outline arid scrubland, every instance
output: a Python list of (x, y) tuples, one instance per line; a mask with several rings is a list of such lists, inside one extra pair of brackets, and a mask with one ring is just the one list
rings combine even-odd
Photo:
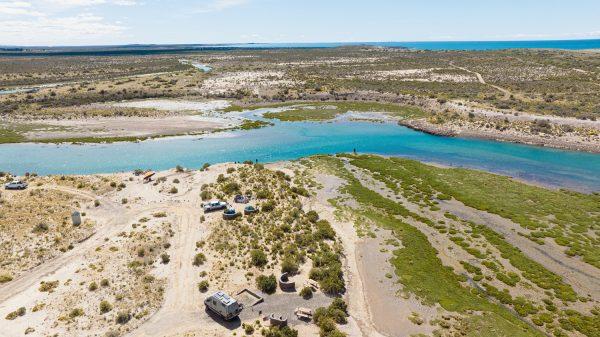
[[(320, 102), (347, 102), (382, 103), (419, 108), (425, 113), (403, 121), (403, 125), (434, 134), (477, 137), (591, 151), (598, 147), (600, 127), (596, 121), (600, 112), (598, 89), (600, 85), (597, 53), (582, 51), (521, 50), (491, 51), (422, 51), (364, 46), (323, 49), (233, 50), (162, 55), (6, 57), (0, 58), (0, 87), (17, 88), (15, 92), (0, 95), (1, 116), (3, 123), (0, 133), (1, 142), (49, 141), (58, 142), (134, 140), (165, 135), (196, 134), (229, 128), (240, 122), (230, 121), (228, 114), (221, 114), (219, 123), (193, 121), (190, 116), (202, 116), (217, 109), (164, 110), (150, 101), (143, 108), (122, 106), (112, 103), (135, 100), (169, 99), (194, 103), (217, 99), (230, 101), (233, 106), (248, 107), (269, 104)], [(140, 127), (139, 132), (127, 126), (120, 131), (117, 125), (131, 121)], [(194, 68), (194, 64), (208, 65), (212, 69), (207, 72)], [(155, 125), (157, 120), (166, 127), (162, 130)]]

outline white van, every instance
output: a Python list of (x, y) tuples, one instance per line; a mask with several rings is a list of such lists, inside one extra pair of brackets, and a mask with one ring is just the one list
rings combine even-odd
[(230, 320), (238, 316), (241, 312), (244, 306), (238, 302), (234, 299), (222, 291), (218, 291), (211, 296), (205, 299), (204, 303), (206, 307), (220, 316), (226, 320)]

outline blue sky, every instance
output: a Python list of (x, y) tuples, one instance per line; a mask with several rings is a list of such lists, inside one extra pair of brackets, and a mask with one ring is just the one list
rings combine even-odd
[(248, 42), (325, 42), (493, 40), (600, 38), (600, 0), (502, 0), (428, 0), (412, 1), (372, 0), (368, 1), (348, 0), (104, 0), (0, 0), (0, 45), (86, 45), (140, 43), (225, 43)]

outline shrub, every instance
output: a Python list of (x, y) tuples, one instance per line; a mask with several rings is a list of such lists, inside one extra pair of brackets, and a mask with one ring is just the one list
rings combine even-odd
[(267, 337), (297, 337), (298, 335), (298, 331), (289, 327), (290, 326), (279, 327), (275, 326), (271, 326), (268, 330), (264, 331), (264, 336)]
[(303, 287), (305, 288), (302, 288), (299, 294), (302, 298), (307, 299), (308, 299), (312, 298), (313, 294), (313, 292), (312, 288), (308, 287)]
[(84, 313), (83, 309), (79, 308), (75, 308), (70, 311), (69, 316), (70, 318), (74, 318), (79, 317), (84, 315)]
[(101, 286), (104, 287), (108, 287), (109, 285), (109, 280), (107, 279), (102, 279), (100, 283)]
[(113, 308), (113, 307), (108, 301), (102, 300), (104, 301), (101, 301), (99, 306), (101, 315), (111, 311)]
[(124, 198), (121, 200), (122, 204), (127, 204), (128, 203), (128, 199), (126, 198)]
[(269, 198), (271, 194), (270, 193), (268, 190), (261, 190), (256, 193), (256, 197), (259, 199), (265, 199)]
[(193, 263), (194, 266), (198, 266), (203, 265), (206, 261), (206, 256), (202, 253), (197, 253), (194, 258)]
[(178, 189), (174, 186), (170, 189), (169, 193), (171, 194), (175, 194), (178, 193)]
[(48, 231), (49, 229), (49, 228), (48, 224), (44, 223), (39, 223), (33, 228), (32, 232), (35, 233), (43, 233)]
[(94, 202), (94, 206), (97, 207), (101, 206), (100, 205), (100, 201), (99, 200), (95, 200)]
[(1, 274), (0, 277), (0, 284), (9, 282), (13, 280), (13, 277), (11, 275), (7, 274)]
[(161, 260), (163, 264), (168, 264), (170, 262), (170, 258), (169, 254), (165, 253), (164, 253), (162, 254), (161, 255)]
[(283, 273), (288, 273), (292, 275), (297, 273), (299, 269), (299, 265), (298, 264), (293, 258), (289, 257), (283, 259), (281, 266), (281, 269)]
[(310, 196), (309, 195), (309, 193), (305, 188), (301, 187), (295, 187), (295, 186), (291, 188), (291, 191), (296, 194), (306, 197)]
[(310, 222), (315, 223), (319, 220), (319, 216), (317, 212), (313, 210), (310, 211), (306, 213), (307, 218)]
[(17, 318), (17, 317), (21, 317), (25, 315), (26, 313), (26, 309), (25, 307), (21, 307), (15, 311), (9, 313), (5, 318), (5, 319), (9, 320), (13, 320)]
[(316, 232), (317, 239), (321, 239), (320, 240), (324, 239), (331, 240), (335, 239), (335, 232), (328, 221), (326, 220), (319, 220), (316, 224), (317, 230), (317, 234)]
[(210, 199), (212, 195), (211, 194), (208, 190), (203, 190), (202, 192), (201, 190), (200, 196), (203, 201), (205, 201)]
[(272, 274), (268, 276), (262, 275), (261, 275), (256, 278), (256, 281), (258, 289), (264, 292), (264, 293), (271, 294), (275, 292), (277, 287), (277, 281), (274, 275)]
[(185, 171), (184, 170), (184, 169), (181, 165), (177, 165), (175, 169), (177, 173), (178, 172), (180, 173)]
[(234, 193), (238, 193), (240, 191), (240, 187), (238, 183), (234, 182), (228, 182), (228, 183), (224, 185), (222, 189), (224, 193), (230, 195)]
[(275, 207), (275, 203), (271, 200), (264, 203), (261, 208), (262, 212), (269, 212), (273, 211)]
[(258, 267), (262, 267), (266, 265), (268, 261), (266, 255), (263, 251), (258, 249), (255, 249), (250, 252), (251, 260), (251, 264)]
[(116, 323), (121, 324), (126, 324), (131, 318), (131, 316), (129, 312), (119, 312), (117, 315), (116, 319)]
[(98, 289), (98, 286), (96, 282), (92, 282), (92, 284), (91, 282), (88, 288), (89, 291), (94, 291)]
[(254, 326), (251, 324), (245, 324), (244, 322), (243, 326), (244, 330), (247, 335), (252, 335), (254, 332)]
[(204, 165), (203, 163), (202, 169), (203, 171), (207, 170), (210, 166), (210, 165), (209, 163), (205, 163)]
[(209, 287), (209, 285), (208, 281), (204, 280), (198, 283), (198, 287), (199, 291), (203, 293), (207, 291)]
[(51, 292), (59, 285), (59, 281), (55, 281), (45, 282), (43, 280), (40, 284), (39, 291), (42, 292)]

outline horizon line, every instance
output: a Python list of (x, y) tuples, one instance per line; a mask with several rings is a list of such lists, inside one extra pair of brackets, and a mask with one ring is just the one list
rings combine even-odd
[(224, 46), (247, 45), (272, 45), (287, 44), (291, 45), (314, 44), (362, 44), (367, 45), (371, 43), (482, 43), (523, 42), (546, 42), (587, 41), (600, 40), (600, 36), (596, 37), (570, 38), (551, 38), (529, 39), (508, 39), (472, 40), (468, 39), (462, 40), (421, 40), (403, 41), (399, 40), (379, 41), (375, 40), (371, 41), (333, 41), (293, 42), (232, 42), (210, 43), (134, 43), (112, 44), (84, 44), (62, 45), (6, 45), (0, 44), (0, 48), (43, 48), (84, 47), (114, 47), (137, 46)]

